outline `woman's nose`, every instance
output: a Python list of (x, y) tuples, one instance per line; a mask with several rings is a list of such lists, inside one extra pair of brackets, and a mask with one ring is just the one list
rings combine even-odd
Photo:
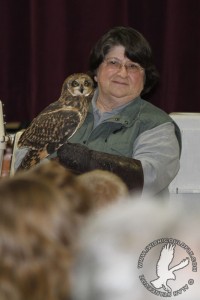
[(122, 64), (120, 68), (119, 69), (118, 73), (123, 77), (124, 77), (128, 76), (128, 72), (126, 66)]

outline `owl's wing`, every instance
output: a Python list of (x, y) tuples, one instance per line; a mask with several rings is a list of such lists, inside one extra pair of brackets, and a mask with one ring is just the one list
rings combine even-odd
[(168, 272), (170, 263), (172, 262), (174, 255), (174, 245), (166, 244), (162, 249), (160, 255), (160, 257), (157, 264), (157, 274), (159, 277)]
[(79, 112), (75, 110), (59, 109), (58, 110), (46, 111), (40, 114), (33, 120), (28, 128), (24, 131), (19, 140), (18, 145), (19, 148), (26, 147), (33, 149), (31, 150), (47, 149), (48, 154), (50, 154), (65, 142), (77, 129), (80, 123), (80, 117)]
[(43, 152), (42, 151), (31, 149), (30, 148), (22, 160), (20, 164), (17, 169), (17, 171), (24, 170), (28, 170), (33, 166), (40, 162), (41, 158), (41, 155), (39, 155)]
[(57, 109), (62, 108), (63, 103), (60, 101), (60, 97), (58, 100), (51, 103), (40, 112), (40, 114), (46, 113), (50, 111), (53, 111)]

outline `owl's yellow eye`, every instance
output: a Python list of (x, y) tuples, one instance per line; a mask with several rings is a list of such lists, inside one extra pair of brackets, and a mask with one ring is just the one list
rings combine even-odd
[(75, 80), (73, 81), (72, 82), (72, 87), (75, 87), (79, 86), (79, 82)]
[(90, 82), (87, 80), (84, 81), (84, 86), (90, 86)]

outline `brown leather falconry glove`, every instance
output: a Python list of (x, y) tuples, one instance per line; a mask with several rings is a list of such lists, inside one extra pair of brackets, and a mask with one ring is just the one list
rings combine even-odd
[(140, 161), (135, 159), (120, 156), (92, 150), (88, 149), (87, 147), (80, 144), (70, 143), (66, 143), (57, 151), (58, 159), (60, 163), (65, 167), (77, 173), (84, 173), (91, 170), (98, 169), (110, 171), (114, 173), (120, 177), (127, 185), (130, 191), (135, 191), (142, 192), (144, 178), (143, 177), (143, 171), (142, 166)]

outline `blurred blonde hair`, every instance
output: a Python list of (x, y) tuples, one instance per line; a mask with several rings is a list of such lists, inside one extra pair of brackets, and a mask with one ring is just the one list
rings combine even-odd
[(90, 211), (93, 204), (93, 200), (91, 198), (86, 186), (82, 184), (77, 180), (77, 176), (68, 169), (64, 167), (55, 160), (48, 160), (36, 166), (28, 171), (26, 175), (38, 177), (59, 189), (59, 190), (64, 196), (70, 207), (72, 211), (82, 215), (87, 215)]
[(68, 299), (69, 292), (69, 288), (68, 274), (73, 255), (73, 250), (72, 241), (77, 232), (78, 225), (69, 207), (65, 198), (54, 186), (49, 184), (41, 178), (32, 177), (27, 174), (22, 174), (0, 180), (0, 300), (42, 300), (47, 299), (49, 300)]
[(82, 185), (86, 187), (90, 194), (93, 200), (94, 209), (95, 208), (99, 208), (105, 205), (116, 201), (124, 197), (128, 196), (128, 189), (126, 185), (122, 180), (120, 177), (113, 173), (105, 170), (93, 170), (80, 175), (78, 175), (78, 180)]

